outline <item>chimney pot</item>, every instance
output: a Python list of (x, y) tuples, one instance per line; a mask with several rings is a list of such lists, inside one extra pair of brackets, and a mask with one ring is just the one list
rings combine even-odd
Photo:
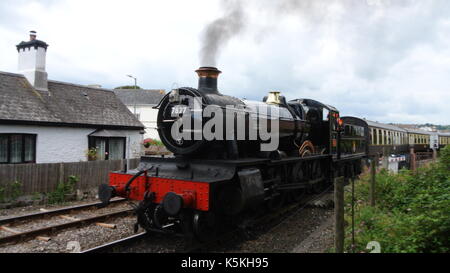
[(36, 35), (37, 37), (36, 32), (36, 31), (30, 31), (30, 41), (36, 40)]

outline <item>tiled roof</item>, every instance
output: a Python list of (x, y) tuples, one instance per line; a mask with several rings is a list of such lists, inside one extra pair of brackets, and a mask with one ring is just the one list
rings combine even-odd
[(48, 81), (48, 92), (35, 90), (26, 79), (23, 75), (3, 72), (0, 72), (0, 122), (43, 123), (54, 123), (71, 126), (108, 127), (125, 127), (129, 128), (140, 129), (144, 127), (138, 120), (118, 98), (112, 91), (106, 89), (92, 88), (85, 86), (53, 81)]

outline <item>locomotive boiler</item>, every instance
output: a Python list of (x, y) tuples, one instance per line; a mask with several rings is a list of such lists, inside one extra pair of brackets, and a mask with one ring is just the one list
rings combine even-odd
[[(190, 238), (205, 241), (231, 226), (237, 226), (253, 215), (276, 210), (284, 203), (299, 201), (307, 192), (317, 192), (332, 183), (333, 175), (354, 176), (360, 172), (361, 159), (365, 156), (366, 149), (350, 149), (344, 153), (340, 153), (340, 129), (343, 125), (338, 112), (334, 107), (309, 99), (286, 100), (279, 92), (271, 92), (261, 102), (244, 100), (221, 94), (217, 87), (220, 71), (213, 67), (202, 67), (196, 70), (199, 77), (198, 88), (185, 87), (176, 89), (167, 94), (156, 107), (158, 111), (157, 123), (159, 136), (166, 147), (173, 152), (173, 156), (167, 157), (143, 156), (137, 169), (109, 173), (109, 185), (104, 184), (99, 187), (99, 197), (105, 206), (114, 195), (140, 201), (135, 210), (137, 217), (136, 230), (140, 227), (149, 232), (182, 233)], [(349, 123), (354, 123), (359, 132), (368, 133), (363, 120), (347, 119)], [(352, 145), (358, 140), (358, 146), (367, 145), (364, 135), (357, 139), (352, 136), (345, 140)]]
[[(158, 106), (157, 128), (161, 139), (165, 146), (176, 155), (180, 155), (198, 158), (220, 159), (228, 159), (261, 155), (261, 143), (270, 142), (267, 138), (271, 138), (277, 142), (276, 148), (266, 149), (266, 156), (280, 151), (290, 153), (298, 149), (298, 145), (308, 138), (309, 126), (301, 117), (301, 112), (287, 104), (285, 98), (277, 92), (271, 92), (262, 102), (243, 100), (222, 94), (218, 91), (217, 84), (218, 77), (221, 71), (213, 67), (202, 67), (196, 70), (199, 77), (198, 88), (180, 88), (172, 91), (163, 98)], [(205, 137), (204, 133), (207, 128), (211, 130), (212, 137)], [(216, 126), (207, 126), (216, 118)]]

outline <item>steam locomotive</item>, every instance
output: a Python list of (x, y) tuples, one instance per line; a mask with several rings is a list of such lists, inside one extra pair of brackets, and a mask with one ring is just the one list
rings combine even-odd
[(148, 232), (181, 233), (201, 241), (207, 241), (226, 228), (240, 224), (253, 215), (279, 209), (283, 203), (299, 201), (307, 192), (318, 192), (332, 184), (334, 176), (356, 177), (361, 171), (362, 162), (368, 156), (369, 128), (365, 121), (354, 117), (340, 117), (337, 108), (309, 99), (299, 99), (288, 101), (278, 92), (270, 92), (262, 102), (243, 100), (221, 94), (217, 87), (220, 71), (213, 67), (201, 67), (197, 71), (199, 78), (198, 88), (183, 87), (173, 90), (164, 97), (158, 106), (157, 128), (162, 142), (175, 155), (171, 157), (143, 156), (137, 169), (110, 173), (109, 185), (104, 184), (99, 187), (99, 197), (106, 206), (112, 197), (119, 196), (141, 201), (136, 208), (137, 221), (135, 228), (141, 227)]

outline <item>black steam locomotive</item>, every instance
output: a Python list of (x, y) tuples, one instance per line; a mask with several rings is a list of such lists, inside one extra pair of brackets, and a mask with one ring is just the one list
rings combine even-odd
[[(157, 107), (159, 111), (157, 121), (159, 135), (165, 146), (174, 153), (174, 157), (142, 157), (138, 169), (110, 173), (110, 184), (100, 186), (99, 197), (106, 204), (114, 195), (141, 201), (136, 210), (138, 225), (148, 231), (193, 234), (198, 240), (207, 240), (228, 226), (238, 224), (251, 215), (277, 209), (286, 201), (298, 201), (306, 192), (318, 192), (331, 184), (334, 176), (354, 177), (361, 172), (362, 161), (368, 156), (369, 130), (366, 121), (352, 117), (340, 117), (337, 109), (314, 100), (302, 99), (288, 101), (277, 92), (272, 92), (260, 102), (243, 100), (221, 94), (217, 88), (217, 81), (220, 71), (213, 67), (201, 67), (196, 71), (199, 76), (198, 88), (180, 88), (173, 90), (165, 96)], [(213, 139), (205, 134), (205, 127), (214, 135)], [(270, 145), (276, 142), (275, 148)]]

